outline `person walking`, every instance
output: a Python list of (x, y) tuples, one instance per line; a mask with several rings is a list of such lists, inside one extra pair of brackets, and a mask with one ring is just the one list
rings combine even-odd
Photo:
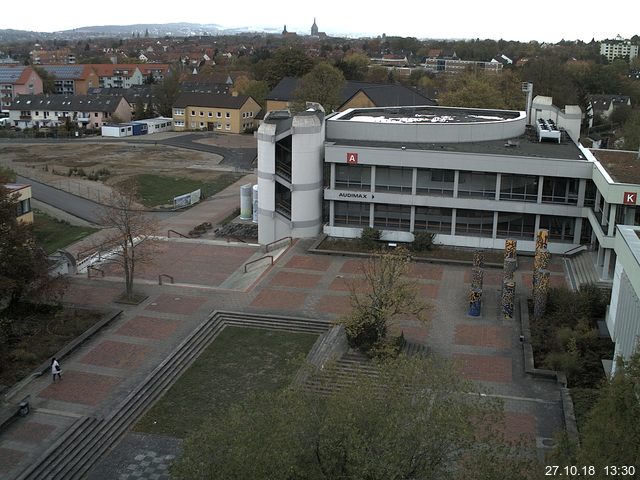
[(59, 380), (61, 380), (61, 368), (59, 363), (55, 357), (54, 357), (51, 362), (51, 370), (53, 378), (53, 382), (57, 381), (56, 380), (56, 376), (57, 374)]

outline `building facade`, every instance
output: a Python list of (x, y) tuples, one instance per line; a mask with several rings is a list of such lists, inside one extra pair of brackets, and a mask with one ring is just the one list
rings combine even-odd
[(54, 93), (58, 94), (75, 95), (86, 95), (89, 89), (99, 87), (99, 77), (93, 69), (91, 65), (43, 65), (39, 66), (53, 78), (54, 86)]
[(14, 98), (18, 95), (28, 95), (41, 94), (43, 91), (42, 79), (33, 68), (25, 66), (0, 66), (0, 110), (7, 110)]
[(19, 222), (31, 224), (34, 220), (33, 212), (31, 206), (32, 191), (30, 185), (22, 184), (4, 184), (3, 187), (9, 191), (11, 195), (16, 195), (17, 208), (16, 213), (16, 217)]
[[(557, 254), (582, 246), (593, 251), (598, 274), (602, 280), (611, 280), (616, 260), (614, 245), (616, 224), (640, 224), (640, 210), (637, 205), (640, 183), (631, 159), (613, 157), (610, 151), (589, 150), (579, 145), (561, 122), (571, 129), (575, 119), (559, 116), (557, 120), (533, 116), (534, 125), (528, 125), (526, 112), (426, 106), (428, 107), (353, 109), (326, 117), (324, 147), (314, 158), (307, 154), (302, 161), (293, 145), (300, 132), (295, 126), (296, 119), (281, 113), (269, 117), (259, 131), (258, 154), (259, 196), (260, 208), (266, 212), (260, 219), (264, 222), (280, 221), (276, 236), (312, 236), (314, 230), (299, 230), (294, 210), (308, 208), (307, 204), (295, 202), (294, 193), (323, 186), (322, 231), (331, 236), (357, 238), (365, 226), (380, 229), (384, 241), (412, 242), (416, 232), (434, 233), (436, 243), (469, 248), (502, 249), (506, 238), (517, 238), (519, 250), (533, 252), (535, 248), (535, 232), (542, 227), (550, 232), (549, 250)], [(298, 180), (293, 173), (298, 167), (317, 174)], [(259, 238), (260, 242), (274, 236), (270, 234)], [(635, 152), (626, 152), (635, 159)]]
[(76, 127), (83, 128), (97, 129), (108, 123), (112, 123), (115, 119), (126, 122), (131, 122), (131, 107), (123, 97), (118, 97), (94, 95), (21, 95), (12, 102), (9, 108), (9, 118), (14, 126), (21, 129), (39, 127), (54, 127), (71, 123)]
[(626, 225), (617, 227), (618, 232), (615, 238), (615, 251), (617, 256), (610, 304), (607, 312), (606, 323), (612, 340), (615, 344), (614, 358), (621, 357), (628, 360), (637, 348), (640, 338), (640, 228)]
[(250, 96), (194, 93), (181, 93), (174, 103), (172, 119), (175, 131), (195, 130), (205, 130), (239, 134), (254, 128), (257, 116), (261, 109), (260, 105)]
[(628, 56), (630, 62), (638, 56), (638, 45), (632, 43), (628, 40), (619, 38), (615, 40), (608, 40), (600, 43), (600, 54), (605, 56), (610, 62), (617, 58), (623, 58)]

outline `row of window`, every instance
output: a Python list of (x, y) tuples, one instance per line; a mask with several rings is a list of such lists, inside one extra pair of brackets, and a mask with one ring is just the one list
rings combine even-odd
[[(414, 231), (425, 231), (450, 235), (492, 237), (494, 226), (494, 212), (490, 211), (461, 209), (456, 210), (455, 232), (452, 232), (453, 209), (438, 207), (415, 207)], [(497, 212), (496, 238), (510, 238), (533, 239), (536, 215), (513, 212)], [(386, 230), (410, 231), (411, 219), (411, 207), (406, 205), (374, 204), (373, 215), (373, 227)], [(370, 203), (361, 203), (334, 201), (334, 226), (361, 227), (370, 226)], [(540, 215), (539, 228), (549, 229), (550, 239), (560, 242), (573, 243), (576, 218)]]
[[(248, 112), (242, 112), (242, 118), (253, 118), (255, 113), (252, 111)], [(174, 114), (177, 116), (185, 116), (185, 109), (174, 109)], [(222, 118), (223, 115), (221, 111), (217, 111), (214, 116), (217, 118)], [(227, 111), (224, 114), (224, 118), (231, 119), (231, 113)], [(199, 116), (204, 117), (206, 112), (200, 110), (198, 113)], [(196, 116), (196, 110), (190, 110), (190, 116)], [(214, 117), (213, 112), (209, 111), (206, 116), (209, 117)]]
[[(531, 175), (501, 174), (499, 200), (538, 202), (539, 177)], [(421, 195), (433, 195), (453, 197), (455, 182), (455, 171), (451, 170), (418, 168), (416, 178), (416, 194)], [(458, 178), (458, 197), (496, 199), (497, 174), (485, 172), (459, 171)], [(413, 168), (397, 167), (375, 167), (375, 192), (394, 192), (404, 194), (411, 194), (413, 189)], [(579, 179), (558, 177), (545, 177), (542, 190), (542, 202), (577, 205), (578, 195)], [(371, 191), (371, 166), (335, 165), (335, 188)]]

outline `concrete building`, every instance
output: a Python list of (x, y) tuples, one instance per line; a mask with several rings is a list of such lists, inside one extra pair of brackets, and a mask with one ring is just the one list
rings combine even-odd
[[(425, 106), (406, 108), (360, 108), (334, 114), (323, 120), (326, 132), (322, 150), (301, 149), (295, 145), (317, 142), (322, 128), (314, 123), (324, 117), (314, 111), (292, 117), (286, 112), (276, 112), (267, 116), (258, 133), (258, 164), (261, 243), (285, 236), (313, 236), (318, 229), (318, 212), (322, 201), (322, 232), (335, 237), (358, 237), (365, 225), (379, 229), (385, 241), (411, 242), (418, 231), (434, 232), (436, 243), (469, 248), (502, 249), (506, 238), (517, 238), (519, 250), (533, 252), (535, 232), (542, 227), (550, 231), (550, 252), (558, 254), (577, 248), (587, 249), (600, 281), (611, 282), (616, 261), (614, 246), (616, 224), (640, 225), (640, 210), (637, 206), (640, 178), (637, 153), (587, 149), (576, 143), (579, 131), (572, 133), (581, 114), (572, 107), (557, 113), (557, 121), (542, 118), (542, 113), (554, 110), (549, 108), (533, 116), (533, 125), (527, 125), (526, 112)], [(320, 185), (324, 187), (321, 201), (314, 196)]]
[(258, 235), (260, 243), (265, 244), (287, 236), (299, 238), (314, 237), (322, 231), (323, 158), (325, 133), (324, 111), (318, 104), (306, 111), (292, 117), (288, 111), (275, 111), (267, 114), (257, 133), (259, 157), (258, 170)]
[(615, 266), (611, 299), (606, 318), (607, 327), (615, 346), (614, 358), (621, 357), (627, 360), (634, 353), (640, 340), (640, 228), (636, 226), (618, 225), (615, 240), (615, 251), (617, 258)]
[(42, 65), (39, 67), (53, 77), (54, 81), (54, 93), (58, 94), (75, 95), (86, 95), (90, 88), (99, 87), (99, 77), (90, 65)]
[(614, 40), (607, 40), (600, 43), (600, 54), (605, 56), (610, 62), (617, 58), (629, 57), (629, 61), (631, 61), (637, 57), (639, 48), (637, 44), (633, 44), (630, 40), (626, 40), (619, 36)]

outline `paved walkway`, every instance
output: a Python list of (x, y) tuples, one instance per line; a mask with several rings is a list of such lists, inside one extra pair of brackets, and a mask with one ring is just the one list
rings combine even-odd
[[(236, 290), (221, 288), (227, 278), (241, 274), (242, 264), (257, 251), (250, 246), (219, 243), (172, 241), (158, 260), (165, 272), (184, 280), (181, 286), (151, 284), (156, 270), (143, 271), (135, 288), (149, 296), (138, 306), (117, 306), (124, 309), (121, 317), (63, 361), (63, 381), (53, 384), (48, 375), (30, 382), (16, 396), (32, 394), (34, 412), (29, 417), (19, 420), (0, 435), (0, 478), (12, 478), (37, 457), (80, 416), (87, 415), (103, 418), (171, 352), (188, 334), (217, 309), (290, 315), (331, 321), (349, 309), (348, 282), (359, 280), (361, 259), (306, 254), (311, 241), (299, 241), (281, 255), (251, 286)], [(467, 317), (466, 307), (471, 267), (418, 264), (410, 272), (423, 298), (432, 304), (429, 327), (410, 320), (400, 320), (393, 328), (403, 331), (407, 340), (428, 345), (431, 350), (456, 360), (462, 374), (488, 389), (505, 402), (507, 438), (523, 436), (540, 447), (562, 424), (559, 391), (555, 384), (535, 381), (524, 375), (519, 325), (501, 319), (498, 308), (498, 287), (502, 272), (490, 270), (486, 272), (483, 310), (480, 318)], [(137, 434), (128, 434), (119, 447), (99, 464), (89, 478), (163, 478), (171, 455), (179, 454), (179, 443), (173, 439), (140, 438)], [(162, 228), (189, 229), (202, 221), (218, 222), (239, 204), (239, 187), (243, 179), (214, 198), (163, 222)], [(85, 306), (114, 306), (113, 301), (122, 290), (122, 280), (115, 276), (97, 280), (78, 276), (72, 279), (65, 301)], [(530, 286), (530, 261), (524, 259), (516, 276), (520, 293)], [(565, 282), (562, 266), (554, 262), (552, 266), (552, 285)]]

